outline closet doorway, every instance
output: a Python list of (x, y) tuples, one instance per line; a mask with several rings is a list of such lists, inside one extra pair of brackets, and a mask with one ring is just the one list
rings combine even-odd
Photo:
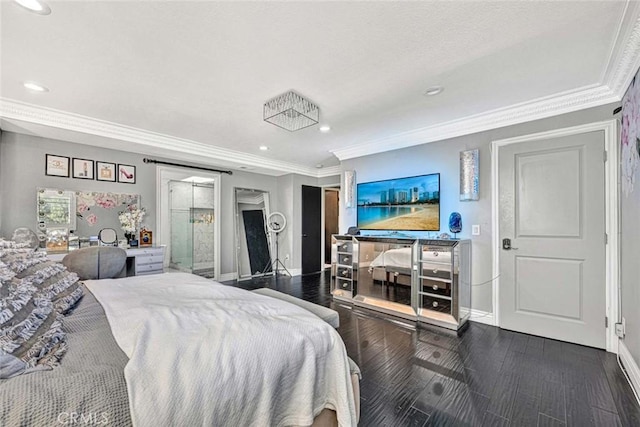
[(218, 280), (220, 276), (220, 174), (199, 171), (195, 172), (180, 168), (157, 166), (157, 194), (156, 209), (158, 229), (157, 243), (166, 246), (164, 263), (165, 268), (187, 272)]
[(193, 176), (191, 180), (169, 181), (171, 232), (170, 259), (169, 266), (170, 268), (195, 274), (208, 278), (215, 278), (215, 253), (214, 249), (216, 212), (215, 211), (214, 194), (215, 186), (213, 180)]

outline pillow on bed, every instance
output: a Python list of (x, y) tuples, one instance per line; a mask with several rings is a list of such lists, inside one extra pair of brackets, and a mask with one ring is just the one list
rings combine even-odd
[(82, 289), (79, 285), (77, 276), (67, 271), (63, 265), (48, 261), (44, 252), (37, 252), (0, 239), (0, 378), (6, 378), (34, 370), (49, 369), (58, 364), (67, 347), (65, 334), (62, 329), (62, 314), (68, 311), (82, 296)]
[(51, 301), (56, 311), (60, 313), (65, 314), (76, 304), (83, 294), (78, 282), (78, 276), (74, 273), (68, 271), (64, 265), (48, 260), (44, 251), (35, 252), (29, 248), (0, 248), (0, 261), (15, 273), (14, 280), (18, 281), (20, 285), (28, 285), (35, 286), (38, 291), (38, 297)]

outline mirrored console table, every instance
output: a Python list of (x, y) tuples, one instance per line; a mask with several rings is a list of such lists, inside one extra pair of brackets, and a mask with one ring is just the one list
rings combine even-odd
[(335, 299), (400, 317), (432, 324), (454, 330), (460, 329), (469, 319), (471, 307), (471, 241), (454, 239), (448, 240), (333, 235), (332, 240), (332, 269), (331, 292)]

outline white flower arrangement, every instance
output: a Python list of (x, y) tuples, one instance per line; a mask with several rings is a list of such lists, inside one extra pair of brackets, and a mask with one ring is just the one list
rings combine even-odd
[(135, 205), (129, 205), (125, 211), (119, 213), (118, 219), (125, 234), (130, 235), (134, 235), (139, 228), (144, 217), (146, 213), (145, 208), (139, 208)]

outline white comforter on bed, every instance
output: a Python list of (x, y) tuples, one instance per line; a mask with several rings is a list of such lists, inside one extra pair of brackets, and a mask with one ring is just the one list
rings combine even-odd
[(186, 426), (265, 426), (310, 425), (314, 417), (325, 407), (336, 410), (340, 426), (356, 426), (356, 415), (346, 349), (338, 333), (329, 325), (311, 313), (292, 304), (224, 285), (185, 272), (84, 282), (103, 306), (116, 341), (130, 360), (125, 369), (132, 419), (135, 426), (181, 425)]

